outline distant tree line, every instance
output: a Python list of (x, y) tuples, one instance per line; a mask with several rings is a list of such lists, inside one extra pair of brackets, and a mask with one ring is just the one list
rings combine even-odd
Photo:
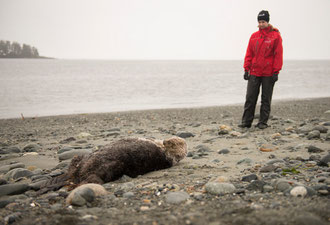
[(40, 57), (37, 48), (34, 47), (29, 45), (25, 44), (22, 45), (16, 42), (12, 42), (12, 43), (9, 41), (0, 40), (0, 58), (38, 58)]

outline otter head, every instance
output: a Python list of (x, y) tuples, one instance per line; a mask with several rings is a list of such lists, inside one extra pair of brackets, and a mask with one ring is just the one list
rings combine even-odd
[(179, 137), (173, 137), (163, 141), (163, 144), (165, 148), (165, 154), (170, 158), (173, 160), (173, 164), (175, 164), (186, 157), (187, 153), (187, 145), (185, 141), (185, 140)]

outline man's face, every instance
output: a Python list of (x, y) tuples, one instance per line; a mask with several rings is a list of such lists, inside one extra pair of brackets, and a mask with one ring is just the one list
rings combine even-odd
[(259, 24), (259, 28), (263, 29), (267, 27), (268, 27), (268, 22), (267, 22), (263, 20), (259, 20), (258, 22)]

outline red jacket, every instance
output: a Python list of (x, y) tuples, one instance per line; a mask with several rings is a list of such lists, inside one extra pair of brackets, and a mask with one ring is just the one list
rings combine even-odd
[(244, 63), (244, 67), (245, 71), (249, 71), (251, 75), (260, 76), (271, 76), (275, 73), (278, 74), (282, 67), (283, 63), (283, 53), (282, 40), (279, 30), (270, 25), (264, 29), (260, 29), (256, 32), (251, 35), (245, 57)]

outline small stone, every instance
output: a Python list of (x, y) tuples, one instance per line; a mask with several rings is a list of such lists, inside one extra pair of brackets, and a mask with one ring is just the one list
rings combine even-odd
[(253, 181), (254, 180), (258, 180), (258, 178), (256, 174), (249, 174), (251, 175), (244, 176), (242, 177), (242, 181), (249, 182)]
[(170, 193), (166, 194), (165, 199), (167, 203), (174, 204), (178, 204), (185, 201), (189, 198), (189, 194), (185, 192), (179, 191), (181, 192), (168, 192)]
[(262, 167), (260, 170), (261, 173), (266, 173), (275, 171), (275, 170), (277, 167), (272, 164), (269, 164), (269, 165)]
[(258, 191), (263, 191), (263, 187), (267, 184), (263, 181), (259, 180), (254, 180), (247, 186), (247, 190)]
[(265, 164), (269, 165), (277, 163), (285, 163), (284, 160), (278, 159), (274, 159), (270, 160)]
[(25, 166), (25, 164), (21, 163), (13, 163), (15, 164), (11, 164), (3, 166), (0, 167), (0, 173), (6, 173), (11, 170), (13, 169), (20, 168), (24, 168)]
[(29, 144), (23, 147), (23, 152), (36, 152), (42, 148), (37, 144)]
[(272, 186), (268, 185), (264, 185), (263, 188), (263, 192), (272, 192), (274, 189)]
[(4, 220), (5, 223), (3, 224), (11, 224), (17, 221), (21, 218), (22, 214), (18, 212), (14, 213), (13, 213), (5, 217)]
[(191, 151), (187, 153), (187, 157), (193, 157), (194, 156), (194, 152), (191, 152)]
[(283, 192), (291, 188), (290, 182), (285, 180), (278, 180), (275, 185), (275, 189), (279, 191)]
[(318, 153), (323, 152), (325, 151), (315, 146), (311, 145), (308, 147), (308, 152), (311, 153)]
[(237, 164), (249, 164), (249, 165), (253, 163), (253, 160), (249, 158), (245, 158), (243, 159), (238, 161)]
[(71, 205), (78, 206), (82, 206), (86, 204), (87, 203), (86, 201), (80, 194), (76, 193), (75, 193), (72, 198), (71, 203)]
[(297, 186), (293, 188), (292, 188), (290, 192), (291, 195), (295, 197), (305, 197), (307, 194), (307, 189), (305, 187), (301, 186)]
[(86, 155), (92, 153), (92, 150), (88, 149), (75, 149), (70, 151), (64, 152), (58, 155), (60, 161), (65, 160), (70, 159), (77, 155), (77, 156)]
[(14, 195), (21, 194), (29, 190), (29, 186), (26, 184), (5, 184), (0, 186), (0, 198), (1, 196), (10, 195)]
[(320, 166), (324, 166), (328, 167), (330, 165), (328, 165), (330, 161), (330, 154), (327, 155), (322, 158), (321, 159), (318, 165)]
[(314, 126), (313, 130), (317, 130), (321, 132), (319, 133), (327, 133), (328, 130), (329, 129), (321, 125), (319, 125), (315, 127)]
[[(77, 198), (73, 201), (77, 201), (73, 204), (83, 204), (83, 206), (86, 202), (93, 201), (96, 195), (97, 196), (103, 196), (108, 194), (108, 193), (102, 185), (90, 183), (89, 184), (85, 184), (80, 186), (76, 188), (68, 195), (66, 199), (66, 203), (69, 205), (72, 204), (74, 197)], [(84, 202), (81, 198), (85, 199), (85, 203), (82, 202)], [(77, 196), (76, 194), (77, 192)]]
[(320, 137), (320, 131), (316, 130), (312, 130), (314, 131), (309, 132), (307, 136), (307, 139), (311, 140), (312, 139), (319, 139)]
[(218, 153), (219, 154), (228, 154), (230, 151), (227, 149), (221, 149), (223, 150), (219, 150)]
[(265, 152), (271, 152), (275, 150), (275, 146), (267, 144), (263, 144), (260, 148), (260, 151)]
[(194, 137), (195, 135), (190, 132), (177, 132), (176, 136), (183, 138), (185, 138)]
[(134, 197), (134, 193), (132, 192), (127, 192), (123, 194), (123, 197), (126, 198), (130, 198)]
[(241, 133), (236, 131), (232, 131), (230, 134), (231, 136), (236, 137), (240, 137), (242, 134)]
[(148, 206), (141, 206), (140, 209), (142, 211), (146, 211), (150, 210), (150, 207)]
[(27, 177), (27, 178), (32, 176), (33, 174), (34, 173), (30, 171), (30, 170), (22, 168), (17, 168), (10, 170), (4, 177), (4, 179), (9, 180), (13, 180), (11, 179), (15, 180), (22, 177)]
[(83, 132), (79, 134), (78, 133), (77, 138), (80, 139), (87, 138), (93, 136), (91, 134), (86, 132)]
[(235, 192), (236, 190), (235, 186), (233, 184), (229, 183), (223, 183), (213, 182), (209, 182), (205, 185), (205, 189), (208, 193), (216, 195), (230, 194)]

